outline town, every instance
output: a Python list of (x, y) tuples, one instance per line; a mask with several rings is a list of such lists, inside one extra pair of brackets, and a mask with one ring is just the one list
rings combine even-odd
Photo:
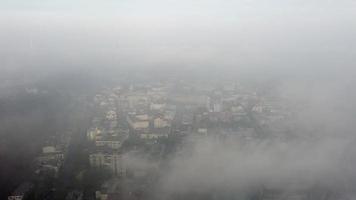
[[(73, 136), (71, 131), (53, 136), (47, 139), (42, 151), (34, 161), (35, 181), (26, 181), (19, 186), (7, 200), (25, 199), (26, 195), (31, 194), (37, 198), (46, 199), (63, 199), (70, 200), (93, 199), (103, 200), (118, 199), (137, 199), (158, 198), (154, 192), (162, 172), (169, 168), (169, 161), (192, 143), (208, 137), (218, 141), (241, 141), (245, 143), (272, 137), (282, 141), (287, 138), (284, 133), (287, 127), (281, 127), (282, 122), (292, 119), (293, 113), (286, 100), (276, 96), (258, 94), (256, 90), (245, 87), (238, 83), (214, 85), (202, 85), (185, 82), (169, 83), (158, 82), (143, 84), (125, 84), (103, 89), (92, 96), (88, 101), (92, 113), (87, 129), (80, 135)], [(64, 177), (68, 179), (71, 175), (69, 186), (61, 181)]]

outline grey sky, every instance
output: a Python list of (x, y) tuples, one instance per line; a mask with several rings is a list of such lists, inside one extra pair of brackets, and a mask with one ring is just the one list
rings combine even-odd
[(262, 67), (282, 67), (319, 66), (332, 67), (353, 65), (355, 58), (356, 11), (356, 2), (351, 0), (329, 0), (325, 1), (287, 0), (258, 1), (254, 0), (227, 1), (209, 0), (166, 0), (145, 1), (141, 0), (107, 1), (83, 1), (35, 0), (31, 1), (17, 0), (1, 0), (0, 5), (0, 27), (0, 55), (3, 68), (21, 67), (25, 64), (46, 65), (50, 62), (80, 65), (95, 63), (99, 65), (154, 67), (166, 67), (179, 65), (186, 68), (209, 67), (241, 68)]

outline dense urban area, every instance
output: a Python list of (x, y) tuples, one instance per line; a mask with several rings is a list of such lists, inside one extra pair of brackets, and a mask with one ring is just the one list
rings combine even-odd
[[(258, 143), (273, 142), (265, 145), (284, 144), (296, 138), (305, 137), (305, 134), (297, 134), (296, 122), (298, 110), (303, 110), (303, 103), (289, 100), (275, 90), (272, 84), (259, 85), (242, 83), (236, 80), (223, 81), (178, 79), (176, 80), (122, 82), (87, 90), (79, 84), (78, 88), (67, 88), (66, 84), (56, 85), (56, 90), (50, 92), (51, 86), (45, 86), (20, 89), (16, 96), (22, 95), (21, 103), (11, 100), (11, 94), (2, 104), (3, 113), (12, 115), (16, 122), (2, 121), (2, 129), (8, 132), (8, 139), (2, 142), (3, 152), (8, 152), (2, 158), (8, 165), (2, 165), (3, 191), (8, 200), (29, 199), (101, 200), (124, 199), (252, 199), (256, 200), (269, 199), (333, 199), (340, 196), (339, 192), (333, 191), (323, 185), (303, 186), (304, 182), (299, 182), (291, 179), (286, 183), (284, 179), (282, 184), (292, 184), (290, 190), (262, 182), (254, 183), (234, 187), (237, 183), (230, 183), (223, 170), (228, 170), (230, 165), (235, 166), (234, 159), (242, 161), (238, 154), (259, 147)], [(169, 186), (175, 181), (179, 181), (179, 176), (188, 176), (185, 173), (195, 173), (203, 176), (221, 178), (224, 183), (219, 187), (211, 186), (210, 190), (200, 189), (200, 184), (204, 185), (206, 180), (191, 184), (191, 188), (175, 189), (183, 187), (178, 185)], [(231, 150), (219, 149), (219, 145), (232, 147), (231, 163), (216, 164), (220, 159), (208, 159), (213, 156), (222, 157), (218, 152), (228, 155)], [(190, 169), (184, 162), (195, 162), (188, 159), (191, 154), (198, 154), (198, 159), (207, 157), (207, 160)], [(176, 175), (177, 161), (187, 171), (180, 175)], [(210, 172), (203, 172), (206, 167), (201, 164), (216, 167)], [(259, 165), (260, 158), (251, 156), (256, 160), (250, 166)], [(17, 108), (23, 104), (31, 104), (28, 108)], [(16, 135), (10, 130), (32, 136)], [(219, 144), (216, 149), (208, 147), (215, 144)], [(208, 144), (199, 149), (202, 141)]]

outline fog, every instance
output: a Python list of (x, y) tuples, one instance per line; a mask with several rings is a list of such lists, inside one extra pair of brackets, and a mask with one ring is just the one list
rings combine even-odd
[[(128, 168), (151, 170), (161, 165), (150, 195), (140, 199), (190, 199), (184, 195), (200, 194), (189, 198), (194, 199), (204, 198), (201, 194), (218, 192), (251, 194), (261, 190), (292, 191), (302, 191), (307, 193), (316, 188), (329, 191), (329, 198), (311, 194), (310, 199), (356, 199), (356, 143), (355, 133), (356, 111), (356, 68), (356, 0), (275, 0), (267, 1), (245, 0), (174, 0), (88, 1), (0, 0), (0, 123), (1, 127), (0, 160), (1, 164), (0, 185), (5, 188), (0, 197), (6, 197), (24, 178), (10, 178), (18, 173), (26, 177), (32, 177), (31, 170), (26, 168), (39, 153), (46, 142), (45, 137), (70, 133), (72, 147), (64, 154), (85, 155), (89, 153), (84, 134), (97, 110), (89, 100), (102, 90), (119, 85), (153, 85), (157, 82), (170, 84), (185, 83), (207, 83), (215, 86), (223, 82), (241, 81), (257, 93), (287, 101), (293, 117), (277, 124), (282, 133), (269, 129), (264, 130), (267, 135), (248, 140), (235, 140), (223, 139), (212, 134), (200, 138), (190, 135), (183, 139), (182, 145), (164, 161), (153, 161), (139, 151), (135, 142), (133, 152), (123, 154), (123, 161)], [(83, 163), (64, 167), (62, 174), (68, 185), (56, 189), (83, 187), (75, 181), (87, 172), (81, 169), (90, 162), (84, 159)], [(80, 163), (74, 155), (67, 160)], [(229, 199), (220, 195), (208, 199)], [(24, 158), (20, 163), (17, 158)]]
[[(291, 122), (282, 122), (285, 127), (282, 137), (269, 137), (259, 140), (217, 140), (214, 136), (191, 141), (188, 137), (186, 146), (173, 157), (169, 164), (171, 168), (162, 177), (158, 186), (158, 194), (166, 194), (163, 199), (178, 194), (202, 194), (214, 191), (248, 191), (256, 187), (260, 187), (274, 190), (291, 191), (307, 191), (313, 188), (320, 187), (337, 194), (344, 194), (335, 198), (338, 199), (346, 198), (353, 199), (355, 195), (355, 146), (356, 139), (354, 134), (355, 112), (354, 107), (355, 93), (350, 88), (355, 82), (349, 80), (336, 82), (319, 80), (315, 82), (305, 81), (301, 83), (299, 78), (296, 86), (294, 81), (289, 80), (279, 84), (283, 89), (277, 91), (297, 104), (301, 102), (306, 106), (296, 112), (296, 118)], [(323, 197), (315, 196), (311, 199), (318, 199)], [(227, 198), (223, 195), (216, 198)]]
[(356, 31), (355, 24), (355, 2), (346, 0), (338, 1), (280, 1), (276, 0), (268, 2), (248, 1), (168, 1), (113, 1), (99, 2), (93, 1), (85, 2), (53, 1), (49, 2), (39, 1), (26, 2), (17, 0), (1, 4), (1, 56), (2, 68), (10, 70), (19, 68), (23, 71), (24, 66), (45, 69), (83, 67), (91, 70), (105, 67), (146, 69), (159, 68), (169, 69), (180, 68), (205, 70), (213, 68), (235, 70), (241, 69), (250, 70), (257, 68), (268, 71), (295, 68), (306, 70), (324, 68), (352, 67), (355, 53), (355, 41), (353, 37)]

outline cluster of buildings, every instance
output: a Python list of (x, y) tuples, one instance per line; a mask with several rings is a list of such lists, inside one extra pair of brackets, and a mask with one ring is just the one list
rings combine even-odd
[(56, 178), (60, 169), (63, 165), (67, 154), (72, 132), (68, 131), (64, 133), (57, 134), (47, 139), (43, 147), (42, 146), (42, 151), (36, 159), (36, 168), (35, 173), (40, 176), (44, 176), (51, 175)]
[(128, 135), (128, 129), (126, 125), (117, 123), (124, 118), (118, 111), (117, 103), (118, 96), (112, 91), (104, 91), (100, 94), (97, 94), (94, 99), (95, 107), (96, 111), (95, 115), (92, 120), (91, 127), (87, 131), (87, 138), (91, 146), (90, 151), (89, 158), (90, 166), (94, 168), (106, 169), (111, 171), (114, 175), (120, 176), (123, 172), (123, 168), (121, 160), (121, 149), (123, 142), (127, 139)]
[(38, 167), (36, 171), (36, 174), (53, 174), (54, 177), (57, 177), (59, 169), (60, 169), (63, 164), (65, 156), (64, 155), (64, 150), (62, 146), (56, 145), (47, 145), (49, 146), (45, 146), (42, 148), (42, 152), (37, 158)]
[[(159, 170), (160, 157), (152, 167), (134, 168), (124, 158), (127, 153), (138, 152), (147, 157), (152, 153), (152, 149), (156, 149), (155, 154), (163, 155), (168, 148), (158, 142), (160, 139), (175, 136), (182, 138), (191, 134), (190, 139), (212, 136), (218, 138), (225, 138), (252, 139), (267, 133), (262, 131), (273, 123), (288, 118), (288, 112), (286, 107), (280, 106), (283, 102), (279, 99), (273, 99), (266, 96), (261, 96), (255, 91), (238, 86), (209, 87), (201, 88), (185, 83), (179, 85), (158, 83), (160, 84), (134, 85), (104, 90), (94, 97), (94, 105), (96, 112), (90, 127), (87, 132), (87, 138), (91, 146), (89, 155), (90, 167), (109, 170), (114, 174), (113, 179), (107, 180), (110, 184), (102, 185), (96, 192), (96, 199), (108, 199), (129, 194), (124, 188), (130, 191), (140, 183), (143, 188), (147, 187), (148, 182), (142, 181), (142, 177), (148, 177)], [(131, 140), (140, 140), (137, 144)], [(134, 143), (133, 148), (127, 148)], [(134, 181), (140, 179), (139, 183)], [(141, 188), (140, 191), (147, 190)]]
[(121, 159), (121, 154), (125, 153), (122, 147), (123, 143), (128, 139), (129, 135), (133, 135), (145, 140), (150, 140), (168, 136), (171, 132), (172, 124), (175, 114), (175, 107), (167, 104), (167, 91), (165, 87), (160, 86), (150, 88), (146, 87), (142, 87), (123, 89), (119, 87), (101, 92), (95, 96), (94, 100), (95, 106), (97, 110), (96, 114), (93, 118), (91, 126), (87, 132), (87, 137), (93, 147), (89, 157), (90, 163), (92, 167), (97, 167), (110, 169), (114, 174), (121, 174), (125, 171)]
[(161, 85), (151, 86), (132, 87), (127, 91), (121, 95), (121, 105), (126, 112), (126, 120), (129, 126), (130, 133), (138, 135), (141, 139), (153, 139), (161, 137), (168, 137), (171, 131), (172, 126), (172, 122), (174, 118), (176, 112), (175, 107), (168, 104), (167, 100), (167, 96), (168, 88)]
[[(108, 119), (115, 119), (119, 112), (121, 117), (117, 123), (126, 124), (129, 133), (137, 135), (143, 139), (156, 139), (162, 137), (167, 137), (171, 134), (182, 134), (184, 135), (197, 133), (216, 134), (223, 132), (233, 132), (236, 134), (250, 132), (250, 137), (254, 137), (261, 133), (261, 129), (271, 130), (277, 128), (281, 121), (286, 120), (291, 115), (284, 101), (275, 97), (271, 97), (267, 95), (262, 95), (250, 88), (246, 88), (236, 83), (233, 84), (229, 83), (216, 86), (210, 86), (180, 82), (176, 84), (163, 84), (131, 85), (127, 88), (123, 88), (119, 87), (112, 90), (107, 101), (100, 100), (100, 105), (108, 105), (112, 101), (116, 101), (116, 108), (106, 115)], [(100, 99), (100, 94), (96, 99)]]
[[(92, 106), (94, 111), (89, 128), (86, 133), (88, 152), (88, 160), (91, 168), (110, 171), (113, 176), (98, 188), (93, 196), (97, 199), (103, 200), (107, 199), (120, 198), (126, 195), (132, 197), (147, 192), (154, 181), (161, 164), (172, 144), (161, 142), (171, 138), (184, 138), (190, 135), (189, 139), (198, 140), (202, 137), (210, 137), (245, 140), (249, 140), (269, 134), (279, 137), (286, 127), (280, 127), (281, 122), (290, 119), (291, 113), (283, 100), (260, 94), (254, 90), (235, 84), (212, 86), (203, 85), (201, 86), (185, 82), (179, 82), (174, 84), (155, 83), (151, 84), (138, 84), (106, 89), (95, 95)], [(62, 134), (61, 138), (52, 138), (47, 141), (36, 161), (36, 175), (41, 176), (50, 176), (56, 178), (65, 161), (70, 138), (70, 134)], [(154, 157), (153, 161), (149, 161), (144, 165), (133, 165), (124, 158), (129, 153), (136, 153), (148, 160)], [(21, 200), (31, 189), (32, 185), (25, 185), (16, 190), (9, 200)], [(74, 190), (66, 196), (66, 199), (83, 199), (83, 192)], [(183, 142), (177, 148), (183, 148)]]
[[(247, 88), (235, 83), (211, 85), (180, 81), (176, 83), (166, 83), (134, 84), (105, 89), (94, 96), (92, 107), (95, 113), (92, 117), (90, 125), (86, 132), (87, 145), (90, 168), (110, 171), (113, 176), (95, 189), (93, 197), (100, 200), (117, 199), (137, 199), (151, 189), (162, 164), (176, 141), (172, 138), (188, 138), (192, 140), (198, 140), (204, 137), (213, 137), (217, 139), (248, 141), (265, 136), (283, 137), (287, 127), (285, 122), (293, 117), (290, 108), (284, 100), (270, 95), (263, 94), (252, 88)], [(65, 163), (71, 134), (67, 133), (53, 138), (49, 138), (36, 160), (36, 175), (40, 177), (45, 176), (58, 177), (58, 173)], [(9, 196), (7, 200), (21, 200), (26, 198), (34, 187), (32, 183), (24, 182)], [(300, 199), (300, 193), (296, 193), (280, 196), (280, 192), (264, 189), (261, 193), (261, 199), (273, 199), (277, 198)], [(84, 199), (84, 191), (74, 190), (66, 195), (67, 200), (79, 200)], [(127, 154), (142, 156), (145, 163), (137, 163), (133, 165), (127, 158)], [(178, 148), (184, 148), (184, 142), (178, 144)], [(171, 139), (170, 143), (163, 143)]]

